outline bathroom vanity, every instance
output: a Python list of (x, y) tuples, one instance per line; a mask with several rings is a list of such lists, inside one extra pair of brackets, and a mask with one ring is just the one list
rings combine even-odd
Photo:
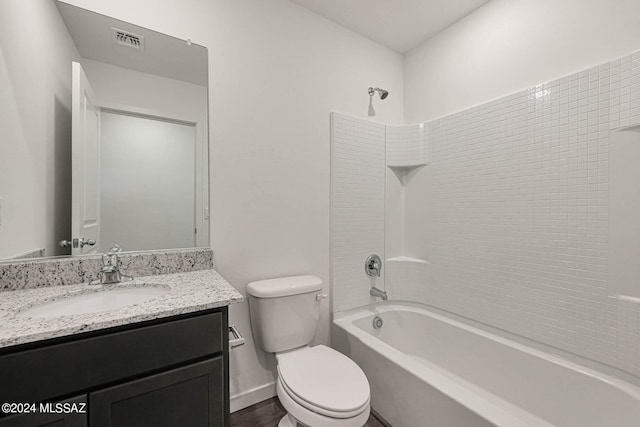
[[(228, 305), (243, 299), (214, 269), (200, 271), (152, 276), (113, 286), (71, 285), (12, 291), (0, 292), (0, 321), (3, 325), (0, 335), (0, 403), (14, 403), (13, 407), (4, 407), (0, 427), (53, 425), (72, 426), (174, 426), (224, 426), (228, 424), (229, 410), (228, 371)], [(140, 287), (168, 287), (166, 294), (137, 304), (100, 312), (54, 317), (29, 317), (22, 314), (35, 305), (61, 301), (88, 293), (109, 293), (115, 288)]]

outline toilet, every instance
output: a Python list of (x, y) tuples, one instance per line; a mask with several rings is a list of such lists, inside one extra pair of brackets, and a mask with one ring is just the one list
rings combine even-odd
[(370, 390), (367, 378), (358, 365), (346, 356), (324, 345), (309, 346), (315, 335), (320, 313), (320, 302), (326, 295), (322, 294), (322, 280), (314, 276), (296, 276), (250, 282), (247, 287), (252, 329), (257, 345), (267, 352), (275, 353), (277, 362), (277, 396), (288, 413), (280, 420), (279, 427), (295, 427), (300, 425), (312, 427), (361, 427), (368, 421), (370, 410)]

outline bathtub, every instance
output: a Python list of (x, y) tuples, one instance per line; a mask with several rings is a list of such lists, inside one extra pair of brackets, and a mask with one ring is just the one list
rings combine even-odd
[[(372, 407), (394, 427), (443, 426), (467, 427), (484, 426), (540, 426), (605, 427), (640, 426), (640, 388), (630, 383), (462, 322), (417, 304), (382, 303), (335, 315), (333, 324), (333, 346), (356, 361), (368, 376), (372, 392)], [(372, 326), (375, 317), (382, 319), (383, 324), (378, 330)]]

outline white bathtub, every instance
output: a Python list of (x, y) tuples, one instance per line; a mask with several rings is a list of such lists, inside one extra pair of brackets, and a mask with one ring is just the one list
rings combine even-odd
[[(334, 319), (333, 342), (335, 347), (355, 360), (364, 370), (371, 384), (373, 408), (395, 427), (442, 426), (538, 426), (607, 427), (640, 426), (640, 388), (626, 382), (553, 355), (543, 352), (430, 311), (424, 305), (384, 303), (340, 314)], [(384, 322), (380, 329), (373, 329), (373, 320), (378, 315)]]

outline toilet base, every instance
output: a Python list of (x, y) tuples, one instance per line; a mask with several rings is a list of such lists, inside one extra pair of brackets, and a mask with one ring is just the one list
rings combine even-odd
[(278, 424), (278, 427), (296, 427), (302, 424), (297, 423), (297, 421), (293, 420), (291, 416), (289, 414), (285, 414)]

